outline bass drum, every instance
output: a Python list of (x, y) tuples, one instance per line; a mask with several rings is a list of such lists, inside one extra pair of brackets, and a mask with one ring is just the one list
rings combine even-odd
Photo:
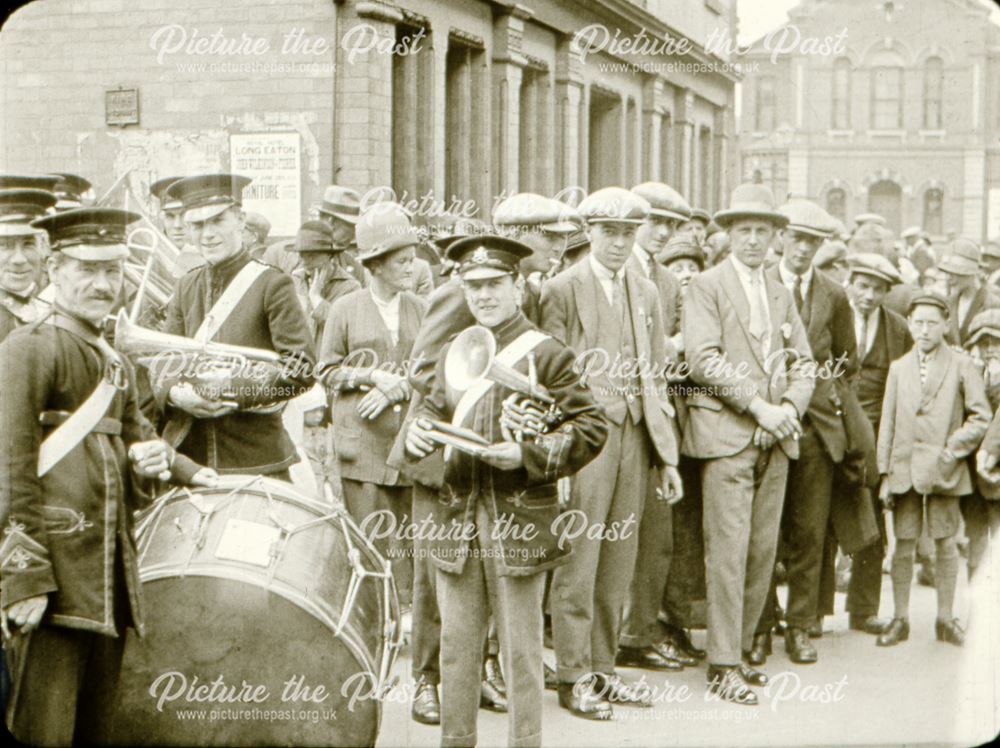
[(381, 716), (381, 698), (391, 686), (387, 679), (401, 643), (398, 604), (389, 566), (343, 510), (299, 494), (290, 484), (260, 476), (225, 476), (216, 489), (173, 489), (140, 516), (137, 534), (147, 633), (141, 640), (130, 632), (108, 731), (103, 741), (123, 745), (306, 745), (369, 746), (375, 743)]

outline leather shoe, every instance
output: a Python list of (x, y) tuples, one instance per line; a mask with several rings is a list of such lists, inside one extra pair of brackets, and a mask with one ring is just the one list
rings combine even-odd
[(627, 683), (617, 674), (597, 673), (595, 681), (595, 690), (597, 694), (605, 698), (613, 704), (622, 704), (641, 707), (652, 707), (652, 697), (649, 687), (642, 683)]
[(579, 683), (559, 683), (557, 687), (559, 705), (575, 716), (585, 719), (603, 721), (612, 719), (613, 713), (611, 705), (607, 700), (593, 692), (589, 685)]
[(503, 713), (507, 713), (507, 702), (506, 695), (499, 691), (496, 684), (484, 678), (481, 683), (481, 690), (480, 707), (494, 712)]
[(683, 665), (675, 660), (666, 658), (654, 647), (639, 648), (627, 647), (620, 647), (616, 657), (616, 666), (631, 667), (653, 670), (683, 670)]
[(910, 629), (908, 620), (900, 618), (893, 618), (883, 633), (877, 637), (876, 644), (883, 647), (895, 645), (908, 639)]
[(559, 684), (556, 672), (545, 663), (543, 663), (544, 677), (544, 688), (547, 690), (557, 690)]
[(849, 617), (849, 629), (864, 632), (869, 634), (876, 635), (883, 633), (888, 626), (889, 622), (874, 615), (866, 616), (851, 614)]
[(437, 686), (421, 678), (417, 683), (411, 707), (411, 719), (423, 724), (434, 725), (440, 724), (440, 705)]
[(716, 694), (722, 699), (743, 705), (758, 705), (757, 694), (748, 686), (741, 675), (738, 666), (726, 666), (708, 665), (708, 693)]
[(751, 665), (761, 665), (765, 663), (768, 655), (772, 654), (772, 644), (770, 631), (765, 633), (755, 634), (753, 638), (752, 648), (745, 655), (747, 662)]
[(484, 659), (484, 680), (489, 682), (501, 695), (506, 696), (507, 692), (505, 681), (497, 658), (493, 656), (489, 656)]
[(949, 621), (936, 620), (935, 625), (936, 640), (962, 646), (964, 643), (964, 630), (957, 619), (953, 619)]
[(806, 630), (796, 627), (790, 627), (786, 630), (785, 637), (785, 645), (786, 651), (793, 662), (797, 664), (804, 664), (815, 663), (818, 658), (817, 652), (809, 640), (808, 634)]
[(807, 632), (810, 639), (822, 638), (823, 634), (823, 616), (818, 616), (813, 624), (809, 626)]
[(667, 634), (666, 639), (682, 654), (688, 657), (698, 660), (704, 660), (707, 655), (706, 651), (697, 647), (693, 644), (687, 631), (682, 627), (672, 624), (666, 624), (665, 629)]
[(741, 676), (746, 683), (752, 686), (762, 687), (767, 685), (769, 681), (768, 676), (761, 671), (751, 667), (745, 663), (741, 663), (738, 667)]
[(695, 658), (687, 655), (680, 651), (673, 642), (667, 640), (653, 645), (653, 647), (660, 655), (666, 659), (678, 662), (681, 666), (692, 667), (697, 665), (699, 661)]

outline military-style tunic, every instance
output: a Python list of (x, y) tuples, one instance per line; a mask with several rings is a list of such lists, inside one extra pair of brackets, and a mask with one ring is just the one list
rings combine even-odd
[[(477, 505), (482, 500), (493, 525), (499, 516), (510, 515), (514, 527), (537, 529), (535, 539), (511, 536), (494, 539), (480, 535), (478, 542), (497, 546), (499, 553), (496, 559), (497, 573), (504, 575), (525, 575), (538, 573), (564, 562), (569, 553), (568, 545), (558, 549), (558, 536), (551, 527), (559, 512), (556, 480), (575, 473), (599, 454), (608, 434), (607, 420), (574, 370), (575, 353), (562, 343), (550, 337), (534, 349), (538, 380), (556, 400), (564, 418), (549, 434), (521, 445), (524, 465), (517, 470), (499, 470), (474, 457), (455, 451), (445, 465), (444, 485), (432, 514), (435, 529), (465, 524), (475, 525)], [(472, 409), (461, 426), (472, 429), (492, 443), (504, 441), (499, 424), (502, 402), (514, 391), (495, 383)], [(447, 390), (443, 373), (449, 345), (440, 354), (430, 395), (420, 404), (417, 416), (450, 421), (457, 403)], [(431, 560), (444, 571), (462, 572), (471, 541), (453, 536), (434, 538), (430, 544)], [(498, 352), (528, 330), (536, 329), (521, 312), (494, 330)], [(526, 374), (529, 365), (525, 356), (514, 368)]]
[(31, 297), (23, 297), (0, 288), (0, 341), (4, 340), (14, 329), (37, 320), (47, 311), (47, 305)]
[[(130, 443), (157, 438), (149, 422), (140, 413), (136, 398), (134, 371), (123, 357), (127, 385), (115, 395), (103, 421), (42, 478), (36, 477), (40, 445), (46, 436), (89, 397), (103, 376), (104, 364), (94, 342), (97, 330), (74, 318), (69, 322), (80, 330), (80, 334), (40, 321), (14, 331), (0, 346), (0, 434), (0, 526), (4, 535), (0, 547), (0, 603), (4, 608), (29, 597), (50, 594), (43, 623), (115, 636), (114, 599), (125, 591), (115, 588), (115, 580), (125, 577), (132, 623), (141, 631), (142, 623), (136, 555), (132, 530), (132, 512), (150, 498), (141, 484), (132, 478), (125, 451)], [(172, 467), (175, 478), (187, 482), (200, 467), (179, 454)], [(124, 569), (115, 569), (117, 547)]]
[[(217, 418), (195, 419), (168, 404), (169, 389), (180, 381), (178, 376), (154, 376), (153, 387), (158, 403), (166, 409), (167, 421), (163, 436), (193, 459), (222, 473), (268, 474), (282, 471), (299, 460), (282, 423), (280, 413), (237, 412)], [(297, 297), (291, 276), (269, 265), (252, 284), (212, 340), (216, 342), (276, 351), (290, 361), (283, 375), (271, 386), (276, 400), (289, 400), (312, 387), (313, 346), (304, 311)], [(163, 332), (192, 338), (215, 303), (242, 268), (253, 261), (245, 250), (213, 266), (207, 265), (192, 270), (180, 279), (168, 310)]]

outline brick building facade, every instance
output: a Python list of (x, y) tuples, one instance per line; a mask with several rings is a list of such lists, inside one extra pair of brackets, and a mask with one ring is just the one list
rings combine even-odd
[[(607, 0), (583, 3), (572, 0), (406, 0), (402, 2), (311, 0), (276, 3), (252, 0), (38, 0), (15, 12), (0, 32), (0, 102), (3, 112), (0, 169), (8, 171), (70, 171), (88, 177), (102, 190), (124, 174), (138, 196), (153, 179), (173, 174), (232, 168), (238, 152), (243, 165), (277, 163), (264, 157), (276, 147), (267, 134), (284, 133), (285, 171), (273, 186), (303, 218), (331, 181), (362, 190), (390, 184), (400, 198), (415, 202), (429, 193), (435, 206), (477, 205), (489, 211), (497, 195), (525, 189), (552, 195), (571, 185), (587, 189), (663, 178), (708, 210), (718, 208), (737, 174), (733, 98), (737, 75), (722, 57), (705, 53), (704, 42), (712, 34), (736, 34), (735, 0)], [(138, 91), (138, 124), (108, 125), (105, 97)], [(647, 40), (687, 39), (690, 49), (683, 54), (666, 53)], [(598, 27), (588, 52), (574, 39), (577, 30)], [(633, 38), (642, 31), (647, 43), (613, 46), (612, 37)]]
[[(854, 215), (871, 210), (885, 216), (893, 230), (919, 224), (940, 240), (952, 233), (978, 239), (1000, 233), (1000, 28), (990, 21), (991, 3), (978, 0), (804, 0), (789, 12), (788, 31), (758, 40), (746, 60), (759, 63), (742, 84), (740, 135), (742, 177), (768, 183), (778, 195), (792, 194), (815, 200), (849, 224)], [(770, 60), (774, 48), (799, 38), (798, 50)], [(806, 39), (831, 40), (828, 50), (806, 46)], [(834, 39), (845, 30), (841, 44)]]

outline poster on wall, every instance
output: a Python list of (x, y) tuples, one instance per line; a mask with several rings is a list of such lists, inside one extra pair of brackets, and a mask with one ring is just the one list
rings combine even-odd
[(301, 152), (300, 135), (296, 132), (264, 132), (260, 133), (234, 133), (230, 135), (230, 165), (232, 172), (250, 177), (253, 181), (246, 189), (243, 196), (244, 210), (261, 213), (272, 224), (271, 237), (290, 237), (296, 235), (301, 219)]

